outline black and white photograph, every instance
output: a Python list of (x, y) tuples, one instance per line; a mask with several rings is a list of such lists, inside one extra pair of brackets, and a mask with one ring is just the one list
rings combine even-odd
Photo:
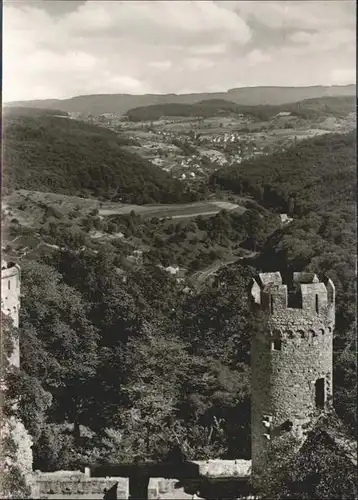
[(2, 0), (1, 318), (0, 497), (4, 499), (99, 500), (357, 500), (357, 241), (356, 2), (352, 0), (196, 0)]

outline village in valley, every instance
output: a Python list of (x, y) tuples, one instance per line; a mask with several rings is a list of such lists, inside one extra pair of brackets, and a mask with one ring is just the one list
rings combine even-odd
[(276, 115), (265, 121), (239, 113), (233, 117), (220, 116), (211, 118), (191, 117), (162, 117), (155, 121), (129, 121), (127, 114), (105, 113), (95, 116), (84, 116), (78, 113), (70, 113), (71, 118), (84, 120), (119, 132), (130, 141), (133, 141), (133, 145), (127, 146), (129, 150), (138, 153), (174, 176), (189, 183), (204, 181), (217, 167), (238, 164), (245, 160), (283, 150), (301, 140), (336, 131), (350, 131), (356, 126), (355, 116), (353, 112), (341, 117), (322, 117), (306, 119), (297, 117), (289, 111), (278, 111)]

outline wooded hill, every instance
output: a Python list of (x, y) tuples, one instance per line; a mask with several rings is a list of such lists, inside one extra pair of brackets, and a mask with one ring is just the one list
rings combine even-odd
[(234, 102), (222, 99), (204, 100), (194, 104), (184, 104), (172, 103), (158, 104), (131, 109), (127, 112), (127, 116), (130, 121), (152, 121), (157, 120), (163, 117), (199, 117), (205, 118), (217, 116), (233, 116), (241, 114), (251, 117), (258, 120), (269, 120), (281, 112), (290, 112), (292, 115), (308, 119), (331, 116), (338, 117), (344, 117), (355, 110), (355, 96), (338, 96), (336, 97), (324, 97), (312, 99), (308, 99), (291, 103), (279, 105), (266, 105), (250, 106), (238, 104)]
[(6, 193), (18, 189), (25, 189), (88, 197), (94, 196), (115, 201), (134, 202), (138, 204), (155, 202), (168, 203), (192, 201), (192, 196), (181, 182), (173, 179), (170, 175), (139, 156), (125, 150), (122, 146), (128, 144), (128, 140), (109, 130), (66, 118), (43, 115), (45, 116), (16, 116), (7, 119), (4, 134), (4, 179), (3, 183)]
[(356, 130), (346, 134), (328, 134), (303, 141), (284, 151), (267, 156), (245, 161), (240, 164), (221, 168), (213, 174), (210, 180), (211, 185), (231, 190), (239, 194), (248, 194), (254, 196), (258, 202), (276, 210), (297, 215), (324, 208), (334, 209), (349, 203), (353, 203), (355, 199), (356, 166)]

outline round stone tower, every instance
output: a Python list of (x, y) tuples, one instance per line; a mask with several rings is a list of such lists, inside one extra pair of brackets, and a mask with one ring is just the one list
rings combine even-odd
[(307, 273), (294, 273), (289, 283), (284, 284), (280, 272), (260, 274), (253, 282), (250, 291), (252, 306), (261, 318), (259, 326), (253, 335), (251, 355), (252, 377), (252, 419), (251, 423), (252, 439), (252, 468), (253, 478), (263, 472), (270, 445), (274, 440), (289, 433), (300, 441), (303, 436), (303, 426), (309, 422), (312, 415), (330, 403), (332, 395), (332, 346), (335, 315), (335, 289), (331, 279), (321, 283), (315, 274)]
[[(20, 294), (20, 267), (16, 264), (2, 261), (1, 266), (1, 310), (3, 314), (11, 317), (14, 327), (18, 328), (19, 324)], [(14, 350), (9, 362), (19, 368), (20, 362), (19, 344), (18, 340), (14, 342)]]

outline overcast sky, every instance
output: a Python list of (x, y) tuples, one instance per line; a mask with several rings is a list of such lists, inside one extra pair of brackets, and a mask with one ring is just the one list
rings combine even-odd
[(182, 93), (226, 90), (233, 87), (274, 85), (283, 86), (346, 84), (355, 82), (355, 0), (305, 1), (167, 1), (93, 1), (5, 0), (3, 15), (3, 101), (29, 99), (64, 98), (77, 95), (103, 93)]

